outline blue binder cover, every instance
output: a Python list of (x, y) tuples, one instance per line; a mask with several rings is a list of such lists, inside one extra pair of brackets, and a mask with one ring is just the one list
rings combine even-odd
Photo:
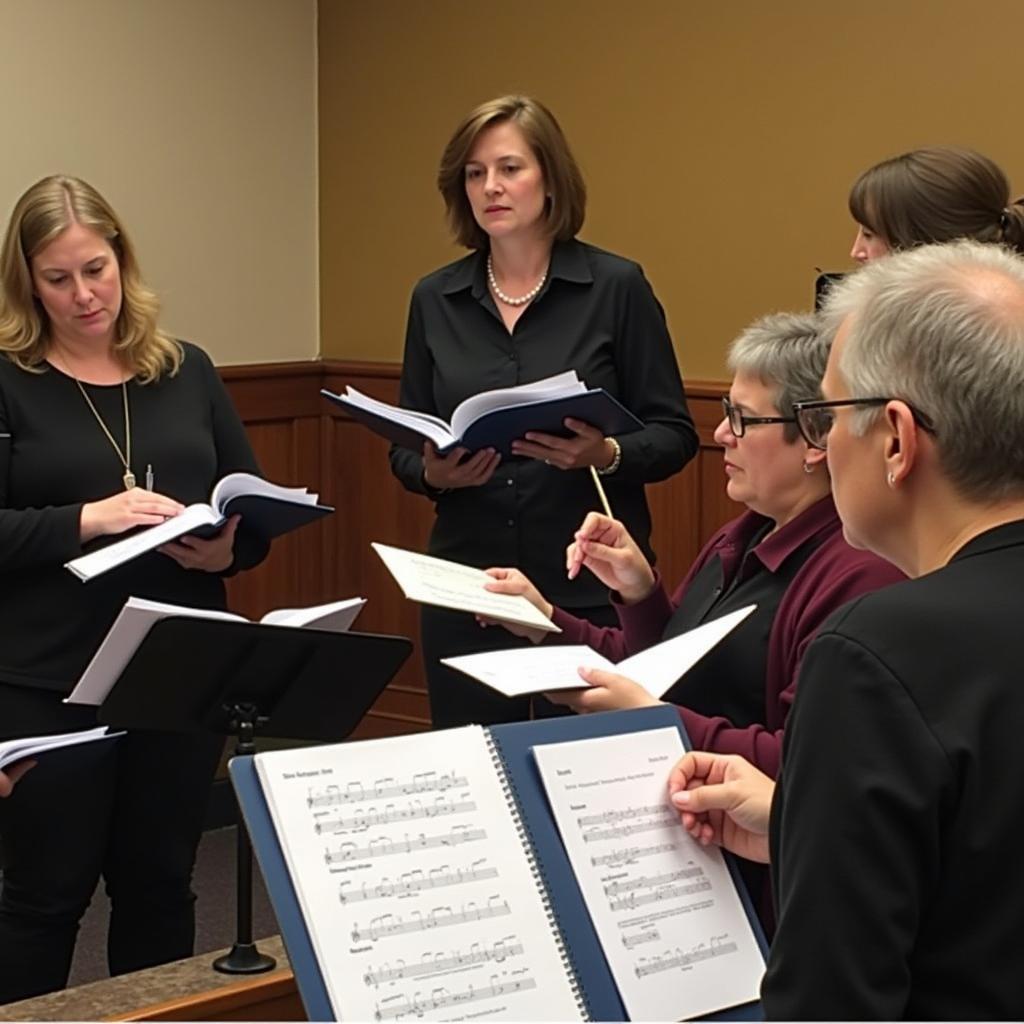
[[(585, 996), (590, 1017), (597, 1021), (625, 1021), (625, 1012), (549, 808), (546, 795), (531, 752), (537, 745), (671, 727), (678, 729), (688, 750), (690, 746), (675, 708), (667, 704), (655, 707), (548, 719), (491, 727), (487, 730), (502, 761), (534, 849), (535, 859), (547, 886), (550, 901)], [(334, 1019), (329, 997), (252, 758), (235, 756), (229, 763), (229, 771), (268, 890), (309, 1021), (329, 1021)], [(762, 951), (767, 957), (767, 945), (748, 896), (730, 857), (726, 858)], [(713, 1020), (763, 1020), (760, 1003), (754, 1002), (709, 1016)]]
[[(665, 704), (653, 707), (547, 719), (496, 726), (488, 730), (499, 753), (515, 796), (568, 953), (581, 983), (591, 1018), (598, 1021), (623, 1021), (628, 1019), (571, 865), (549, 807), (543, 783), (532, 754), (534, 746), (573, 740), (616, 735), (668, 727), (678, 729), (686, 749), (692, 748), (675, 707)], [(725, 857), (763, 955), (767, 957), (768, 946), (748, 895), (731, 856)], [(710, 1020), (763, 1020), (763, 1011), (757, 1001), (709, 1015)]]
[[(527, 431), (538, 431), (563, 436), (570, 436), (563, 423), (567, 416), (593, 424), (607, 436), (626, 434), (643, 428), (644, 423), (603, 389), (593, 389), (573, 396), (530, 402), (485, 413), (470, 424), (462, 437), (440, 450), (442, 455), (460, 445), (473, 452), (490, 446), (507, 458), (512, 457), (511, 442), (523, 437)], [(419, 432), (373, 412), (350, 404), (341, 396), (322, 388), (321, 395), (342, 406), (348, 415), (399, 446), (420, 452), (427, 437)]]

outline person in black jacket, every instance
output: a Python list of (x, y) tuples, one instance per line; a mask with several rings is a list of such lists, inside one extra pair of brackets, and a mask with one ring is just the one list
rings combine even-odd
[[(554, 602), (589, 620), (611, 625), (614, 620), (605, 587), (592, 577), (568, 581), (559, 569), (561, 554), (586, 511), (599, 507), (589, 469), (602, 473), (610, 503), (650, 559), (651, 522), (643, 485), (676, 474), (698, 449), (663, 311), (638, 264), (576, 239), (585, 214), (585, 184), (562, 131), (550, 111), (530, 97), (506, 96), (480, 105), (459, 124), (442, 157), (438, 180), (454, 236), (471, 254), (428, 275), (415, 286), (410, 307), (399, 404), (448, 419), (460, 401), (480, 391), (529, 383), (573, 368), (589, 388), (604, 388), (645, 423), (643, 430), (610, 438), (590, 424), (569, 419), (566, 437), (530, 433), (514, 445), (516, 457), (501, 463), (496, 452), (457, 449), (442, 459), (428, 442), (422, 453), (392, 447), (391, 469), (406, 488), (434, 500), (437, 514), (429, 544), (430, 554), (482, 567), (498, 564), (522, 568)], [(529, 715), (528, 699), (508, 701), (438, 663), (438, 658), (488, 649), (510, 640), (480, 630), (472, 615), (423, 606), (423, 649), (434, 727), (515, 720)]]
[[(230, 471), (259, 472), (244, 429), (209, 358), (197, 347), (168, 338), (157, 326), (158, 301), (142, 280), (133, 248), (115, 212), (91, 186), (73, 177), (50, 177), (29, 188), (14, 208), (0, 258), (0, 735), (12, 738), (94, 726), (96, 709), (62, 704), (129, 596), (207, 608), (225, 607), (224, 576), (262, 560), (267, 547), (230, 522), (213, 539), (182, 538), (83, 585), (62, 566), (65, 562), (132, 529), (162, 522), (188, 504), (206, 499), (215, 481)], [(0, 898), (0, 1003), (32, 996), (65, 986), (79, 922), (102, 875), (111, 901), (108, 959), (111, 973), (122, 973), (191, 955), (194, 927), (191, 871), (222, 741), (218, 736), (135, 732), (118, 739), (50, 753), (0, 806), (3, 882)]]
[(1018, 620), (1024, 589), (1024, 261), (997, 246), (963, 241), (921, 248), (874, 262), (832, 290), (826, 312), (837, 332), (823, 383), (824, 401), (796, 404), (798, 421), (809, 443), (827, 447), (836, 503), (849, 540), (894, 562), (912, 579), (858, 598), (828, 620), (805, 655), (776, 788), (740, 758), (687, 754), (669, 781), (685, 826), (702, 841), (718, 840), (738, 853), (771, 861), (779, 922), (761, 995), (771, 1019), (1021, 1019), (1024, 1015), (1020, 930), (1024, 915), (1024, 877), (1018, 868), (1024, 841), (1024, 746), (1019, 738), (1024, 715), (1024, 637)]

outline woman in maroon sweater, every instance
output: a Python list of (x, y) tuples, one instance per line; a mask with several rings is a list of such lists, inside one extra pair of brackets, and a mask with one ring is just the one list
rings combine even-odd
[[(602, 629), (551, 605), (518, 570), (492, 569), (494, 592), (524, 594), (563, 630), (554, 642), (587, 644), (614, 661), (754, 602), (758, 608), (663, 695), (678, 706), (694, 748), (741, 754), (772, 777), (777, 773), (786, 719), (793, 701), (801, 655), (823, 621), (838, 607), (856, 596), (904, 578), (899, 571), (873, 554), (853, 549), (845, 542), (832, 500), (824, 453), (808, 446), (797, 430), (791, 409), (792, 402), (818, 396), (829, 349), (812, 314), (778, 314), (756, 321), (732, 345), (728, 360), (734, 378), (715, 437), (723, 447), (727, 494), (749, 509), (720, 529), (707, 544), (672, 596), (621, 523), (595, 512), (587, 516), (566, 556), (570, 577), (586, 567), (610, 588), (620, 626)], [(549, 695), (582, 713), (657, 703), (639, 683), (607, 670), (580, 669), (591, 688)]]

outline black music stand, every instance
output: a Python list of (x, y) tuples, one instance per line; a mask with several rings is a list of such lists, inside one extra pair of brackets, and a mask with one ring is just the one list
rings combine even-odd
[[(236, 755), (253, 754), (255, 734), (281, 738), (336, 742), (349, 736), (413, 649), (408, 638), (171, 616), (154, 624), (98, 709), (98, 720), (113, 727), (178, 732), (216, 731), (236, 738)], [(244, 821), (237, 815), (237, 937), (229, 954), (216, 960), (213, 967), (225, 973), (251, 974), (273, 969), (275, 961), (258, 950), (252, 938), (252, 850)]]

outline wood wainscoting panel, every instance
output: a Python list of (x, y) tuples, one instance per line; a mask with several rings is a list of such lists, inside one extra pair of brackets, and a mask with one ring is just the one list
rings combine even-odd
[[(307, 486), (337, 510), (334, 515), (276, 541), (266, 563), (229, 581), (230, 607), (255, 619), (271, 608), (309, 605), (359, 595), (369, 600), (356, 625), (362, 631), (408, 636), (415, 642), (415, 652), (354, 733), (359, 737), (395, 735), (429, 728), (429, 711), (419, 651), (419, 606), (406, 599), (369, 544), (373, 541), (424, 551), (434, 515), (430, 499), (407, 492), (390, 473), (387, 443), (347, 417), (342, 409), (319, 396), (321, 386), (338, 393), (348, 384), (383, 401), (397, 402), (400, 365), (384, 363), (324, 361), (221, 368), (221, 374), (244, 422), (264, 474), (276, 483)], [(726, 388), (714, 381), (688, 384), (687, 397), (701, 442), (697, 457), (677, 476), (648, 488), (654, 526), (653, 542), (661, 572), (670, 587), (681, 580), (706, 538), (741, 509), (726, 497), (721, 451), (712, 434), (721, 418), (720, 396)]]

